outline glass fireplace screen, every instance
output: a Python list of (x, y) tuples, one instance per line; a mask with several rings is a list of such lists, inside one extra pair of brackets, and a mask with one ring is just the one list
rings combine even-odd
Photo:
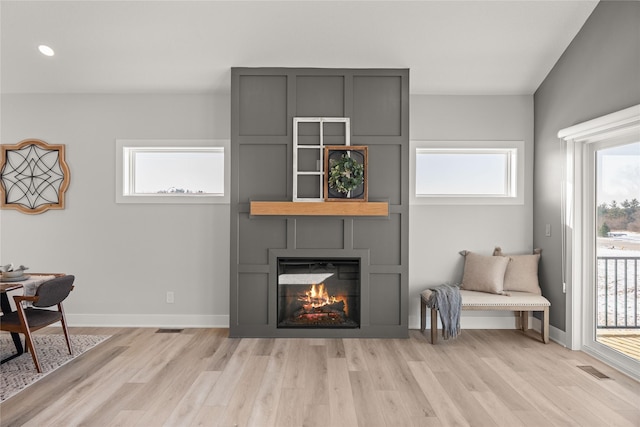
[(327, 259), (287, 258), (279, 258), (278, 263), (278, 328), (356, 328), (360, 326), (360, 260), (347, 258)]

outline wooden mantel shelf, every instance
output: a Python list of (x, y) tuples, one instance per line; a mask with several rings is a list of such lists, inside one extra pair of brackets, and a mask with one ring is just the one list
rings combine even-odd
[(250, 201), (250, 215), (255, 216), (374, 216), (387, 217), (389, 214), (388, 202), (300, 202), (278, 201)]

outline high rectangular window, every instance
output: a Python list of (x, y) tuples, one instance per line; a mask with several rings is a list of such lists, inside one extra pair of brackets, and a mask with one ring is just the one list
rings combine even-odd
[(510, 197), (514, 191), (512, 173), (515, 150), (487, 149), (417, 149), (416, 156), (416, 196), (463, 196), (472, 197), (479, 196), (502, 197)]
[(522, 199), (522, 159), (524, 148), (522, 141), (472, 141), (452, 142), (418, 141), (412, 151), (412, 164), (413, 168), (412, 179), (412, 197), (414, 204), (518, 204)]
[(224, 149), (220, 147), (192, 147), (178, 148), (148, 147), (142, 148), (137, 147), (133, 148), (125, 148), (125, 157), (128, 161), (131, 172), (129, 176), (129, 184), (124, 190), (130, 195), (158, 194), (193, 195), (212, 195), (219, 196), (224, 194)]
[(218, 145), (213, 141), (144, 141), (118, 140), (116, 150), (118, 177), (116, 198), (119, 203), (217, 203), (229, 201), (225, 189), (228, 181), (226, 177), (228, 169), (225, 153), (225, 141)]

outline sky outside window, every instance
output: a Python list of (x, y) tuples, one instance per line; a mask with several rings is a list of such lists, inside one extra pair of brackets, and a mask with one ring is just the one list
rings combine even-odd
[(509, 152), (480, 152), (476, 153), (462, 152), (438, 152), (418, 151), (416, 155), (416, 195), (436, 195), (505, 196), (509, 196)]
[(154, 194), (179, 190), (191, 193), (218, 194), (224, 194), (224, 152), (219, 149), (215, 151), (194, 150), (190, 151), (162, 151), (158, 150), (140, 151), (135, 152), (135, 160), (134, 193), (139, 194)]
[(616, 202), (621, 202), (634, 199), (640, 200), (640, 142), (629, 144), (598, 151), (598, 169), (599, 173), (597, 186), (598, 204)]

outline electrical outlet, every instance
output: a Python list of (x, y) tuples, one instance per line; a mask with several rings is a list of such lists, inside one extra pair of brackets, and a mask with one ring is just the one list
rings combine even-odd
[(545, 235), (546, 237), (550, 237), (551, 235), (551, 226), (550, 224), (546, 224), (545, 229)]
[(565, 295), (566, 293), (566, 283), (563, 282), (563, 288), (562, 290)]
[(168, 291), (166, 294), (166, 303), (174, 303), (174, 292), (172, 291)]

